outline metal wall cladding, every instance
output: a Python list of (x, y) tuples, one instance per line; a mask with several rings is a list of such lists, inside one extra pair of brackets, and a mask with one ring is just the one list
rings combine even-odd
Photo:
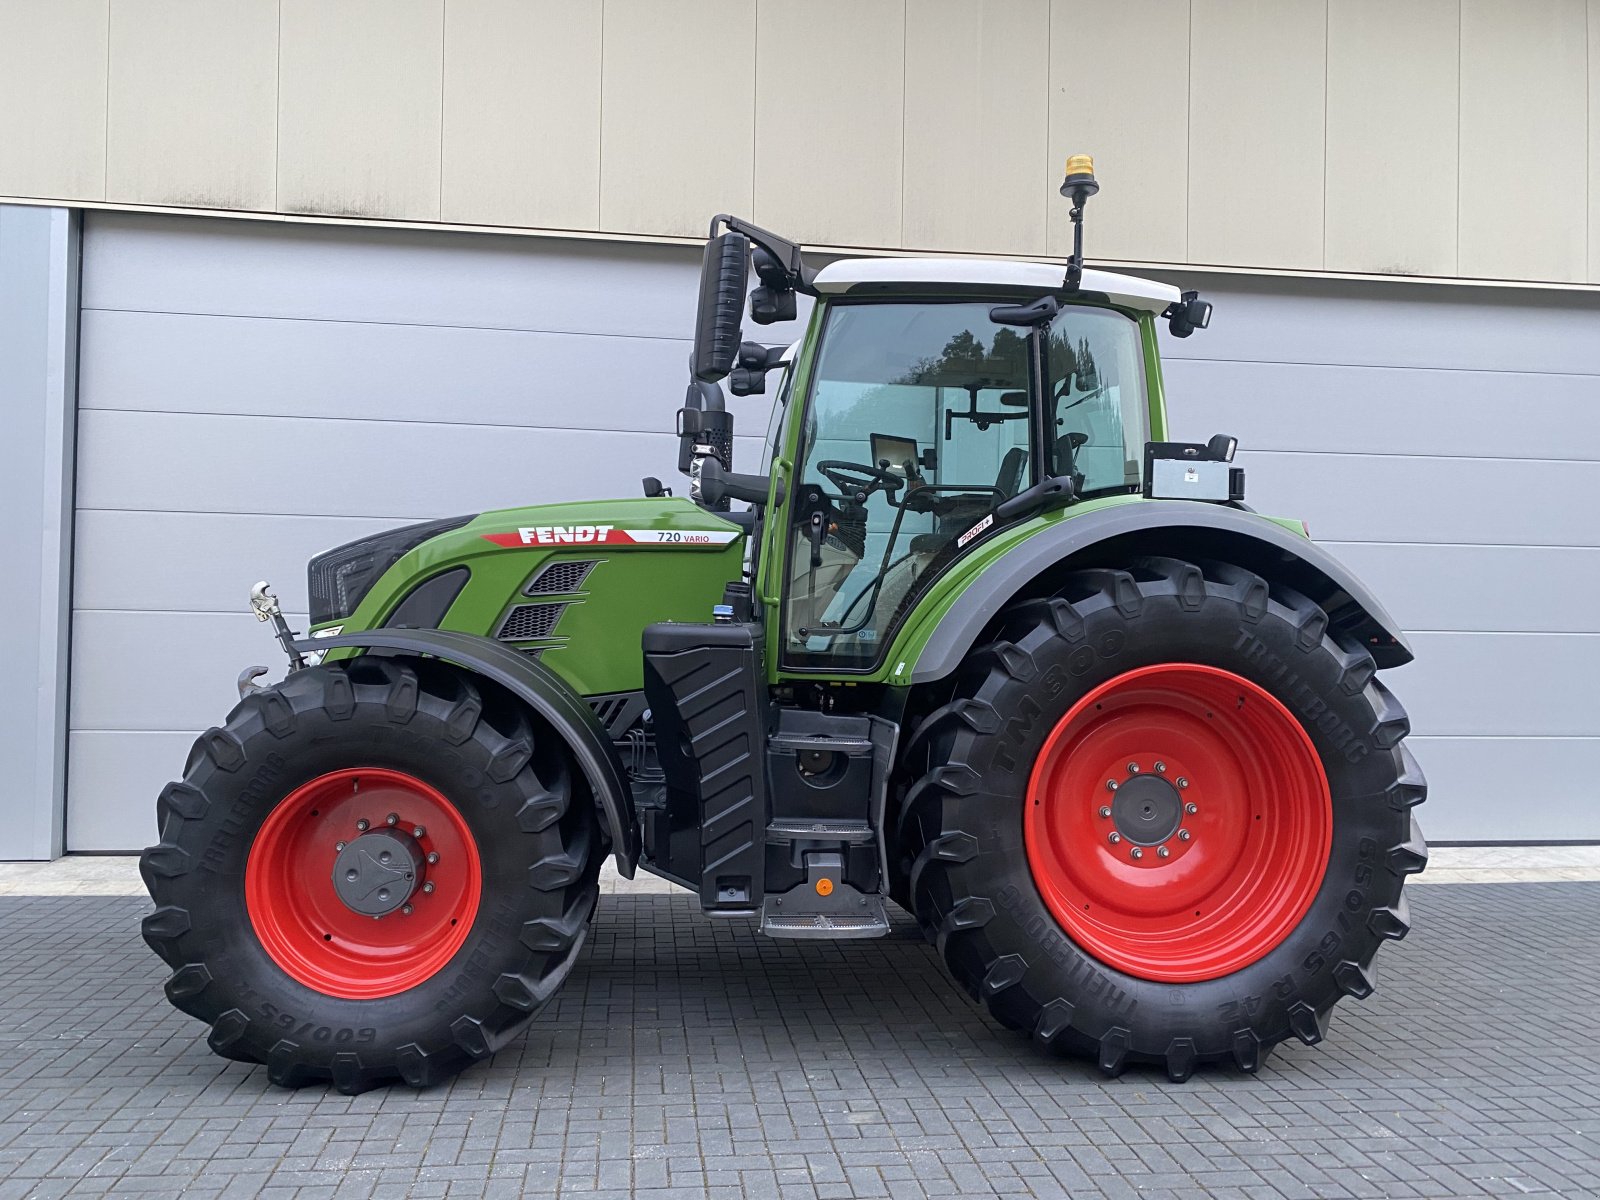
[[(254, 580), (271, 579), (298, 629), (305, 623), (304, 563), (315, 552), (395, 524), (515, 504), (636, 493), (642, 474), (670, 480), (677, 445), (667, 429), (682, 392), (698, 257), (694, 250), (104, 214), (88, 219), (84, 253), (68, 846), (80, 850), (132, 850), (152, 840), (152, 797), (182, 763), (192, 737), (229, 710), (241, 666), (281, 660), (242, 604)], [(1600, 479), (1600, 298), (1582, 293), (1487, 292), (1389, 283), (1237, 279), (1201, 286), (1218, 307), (1211, 330), (1164, 344), (1173, 439), (1203, 441), (1216, 431), (1237, 435), (1252, 507), (1308, 520), (1313, 534), (1364, 578), (1412, 635), (1419, 659), (1386, 679), (1412, 714), (1414, 747), (1434, 787), (1423, 824), (1435, 839), (1600, 838), (1586, 766), (1600, 750), (1600, 534), (1590, 516)], [(767, 398), (734, 399), (744, 469), (757, 462)], [(759, 332), (775, 343), (797, 335), (776, 326)]]
[(915, 0), (612, 0), (578, 5), (549, 0), (251, 0), (62, 0), (0, 9), (0, 196), (664, 236), (701, 236), (711, 212), (734, 212), (818, 245), (1063, 255), (1070, 232), (1057, 191), (1067, 154), (1093, 152), (1106, 190), (1091, 209), (1091, 254), (1126, 261), (1600, 283), (1600, 0), (1310, 0), (1285, 6), (1254, 0)]

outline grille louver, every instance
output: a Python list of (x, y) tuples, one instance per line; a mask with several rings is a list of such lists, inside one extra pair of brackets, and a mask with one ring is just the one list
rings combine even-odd
[(566, 607), (566, 603), (517, 605), (504, 618), (497, 635), (500, 640), (517, 641), (545, 638), (551, 635)]
[(579, 591), (596, 562), (591, 560), (563, 560), (547, 564), (537, 572), (524, 588), (524, 595), (552, 594), (571, 594)]

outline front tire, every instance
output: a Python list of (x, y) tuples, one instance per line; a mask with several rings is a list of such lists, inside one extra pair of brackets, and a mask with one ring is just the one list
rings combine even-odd
[(923, 720), (908, 745), (908, 763), (919, 776), (905, 795), (899, 823), (901, 863), (910, 904), (957, 981), (1004, 1023), (1056, 1051), (1088, 1056), (1113, 1075), (1130, 1063), (1160, 1063), (1176, 1081), (1212, 1061), (1252, 1071), (1288, 1035), (1317, 1043), (1339, 998), (1372, 994), (1376, 948), (1408, 932), (1403, 879), (1426, 865), (1426, 848), (1409, 811), (1426, 796), (1422, 774), (1402, 742), (1410, 726), (1363, 646), (1330, 631), (1327, 613), (1304, 596), (1227, 564), (1145, 558), (1125, 570), (1078, 571), (1056, 595), (1014, 606), (957, 675), (954, 697)]
[(419, 1087), (438, 1083), (507, 1043), (562, 983), (582, 945), (593, 909), (603, 847), (589, 794), (557, 738), (512, 702), (440, 663), (364, 656), (347, 663), (305, 669), (241, 701), (226, 722), (197, 739), (182, 780), (168, 785), (157, 804), (162, 840), (141, 857), (141, 871), (157, 908), (142, 924), (146, 941), (174, 970), (165, 990), (175, 1006), (211, 1025), (210, 1047), (227, 1058), (266, 1064), (271, 1081), (288, 1087), (326, 1080), (350, 1095), (395, 1080)]

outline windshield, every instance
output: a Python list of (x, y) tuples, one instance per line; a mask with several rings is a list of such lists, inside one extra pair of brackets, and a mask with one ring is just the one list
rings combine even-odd
[(1045, 336), (1045, 393), (1053, 427), (1049, 441), (1036, 452), (1027, 330), (993, 323), (987, 315), (995, 300), (977, 302), (834, 303), (827, 317), (804, 418), (798, 466), (801, 494), (812, 483), (824, 499), (810, 510), (797, 504), (792, 515), (783, 655), (789, 665), (861, 670), (873, 666), (923, 584), (993, 527), (992, 509), (1036, 481), (1036, 456), (1044, 473), (1081, 475), (1080, 491), (1138, 486), (1138, 452), (1128, 453), (1123, 428), (1143, 446), (1143, 394), (1137, 323), (1108, 309), (1070, 308)]

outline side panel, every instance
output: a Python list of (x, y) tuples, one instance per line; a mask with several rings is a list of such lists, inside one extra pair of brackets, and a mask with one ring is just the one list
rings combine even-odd
[[(464, 565), (472, 574), (438, 627), (492, 639), (534, 656), (581, 695), (634, 691), (644, 686), (640, 634), (652, 621), (707, 621), (727, 582), (740, 577), (744, 548), (743, 531), (681, 498), (623, 500), (506, 510), (482, 514), (465, 526), (428, 541), (394, 564), (341, 627), (346, 631), (381, 627), (418, 584)], [(560, 572), (546, 570), (558, 562), (568, 566)]]

